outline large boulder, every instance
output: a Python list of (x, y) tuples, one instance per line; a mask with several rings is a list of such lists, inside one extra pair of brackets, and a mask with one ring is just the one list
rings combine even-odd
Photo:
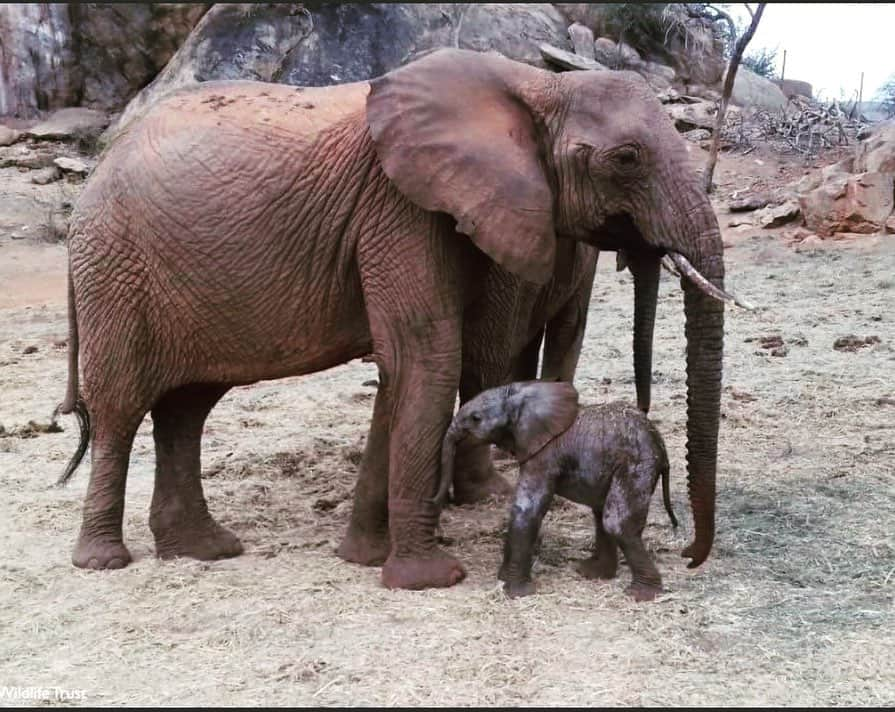
[(56, 111), (45, 120), (36, 124), (25, 131), (26, 135), (43, 140), (58, 140), (67, 141), (94, 138), (100, 134), (109, 123), (109, 117), (103, 112), (81, 107), (71, 107)]
[(787, 104), (787, 98), (776, 84), (742, 65), (738, 67), (731, 96), (732, 102), (741, 106), (773, 112), (783, 110)]
[(895, 173), (895, 118), (878, 124), (872, 128), (870, 134), (858, 142), (855, 155), (854, 168), (856, 172), (868, 171), (872, 172)]
[(541, 67), (546, 66), (538, 48), (542, 42), (569, 49), (566, 20), (549, 4), (473, 4), (330, 3), (241, 5), (217, 4), (208, 11), (160, 75), (129, 104), (114, 130), (121, 129), (161, 96), (183, 86), (216, 79), (250, 79), (306, 86), (320, 86), (365, 80), (383, 74), (432, 49), (451, 46), (482, 51), (495, 50), (511, 58)]
[(78, 104), (104, 110), (118, 110), (165, 65), (210, 5), (198, 3), (57, 3), (24, 3), (20, 4), (0, 4), (0, 115), (33, 118), (55, 109)]
[(703, 129), (714, 131), (717, 119), (718, 106), (712, 102), (705, 101), (691, 104), (679, 103), (665, 105), (666, 112), (673, 120), (678, 131), (686, 132), (696, 129)]
[(813, 98), (813, 88), (811, 84), (805, 81), (790, 79), (774, 79), (770, 80), (779, 87), (787, 99), (796, 96), (801, 96), (809, 98)]
[(808, 229), (822, 237), (828, 237), (838, 233), (860, 233), (869, 234), (883, 231), (887, 220), (893, 211), (893, 194), (895, 187), (892, 173), (867, 172), (856, 174), (840, 173), (831, 174), (819, 187), (799, 196), (799, 205)]
[(895, 119), (878, 125), (858, 143), (854, 155), (806, 176), (790, 187), (791, 193), (796, 195), (807, 227), (821, 236), (825, 237), (840, 233), (873, 233), (887, 231), (892, 223), (895, 198)]

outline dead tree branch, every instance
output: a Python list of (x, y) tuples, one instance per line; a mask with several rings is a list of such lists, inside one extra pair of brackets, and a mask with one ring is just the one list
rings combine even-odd
[(729, 61), (724, 83), (712, 141), (707, 164), (704, 173), (704, 187), (707, 194), (711, 192), (713, 174), (717, 158), (721, 135), (723, 128), (728, 104), (731, 96), (736, 75), (742, 57), (757, 28), (764, 10), (767, 3), (759, 3), (748, 28), (738, 40), (735, 45)]

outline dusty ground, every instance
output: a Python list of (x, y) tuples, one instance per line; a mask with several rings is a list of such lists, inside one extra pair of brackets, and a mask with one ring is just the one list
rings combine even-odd
[[(78, 440), (73, 417), (61, 420), (66, 431), (25, 437), (30, 419), (44, 424), (66, 388), (64, 247), (35, 238), (0, 240), (0, 421), (9, 434), (0, 438), (0, 537), (5, 545), (0, 571), (0, 685), (83, 690), (86, 703), (161, 705), (894, 705), (895, 699), (893, 592), (895, 588), (895, 327), (895, 238), (866, 238), (797, 251), (785, 241), (785, 232), (742, 228), (727, 233), (728, 287), (761, 307), (755, 312), (728, 310), (717, 541), (711, 560), (693, 572), (678, 555), (690, 537), (689, 515), (675, 534), (657, 500), (645, 536), (664, 576), (668, 593), (651, 605), (633, 604), (622, 593), (631, 576), (624, 567), (616, 581), (597, 585), (577, 578), (571, 563), (585, 554), (593, 534), (588, 514), (576, 505), (561, 504), (549, 515), (536, 573), (539, 595), (518, 601), (505, 601), (496, 583), (505, 503), (447, 510), (442, 525), (470, 577), (450, 591), (390, 592), (379, 586), (379, 570), (345, 564), (332, 553), (348, 521), (350, 496), (373, 402), (375, 367), (357, 361), (311, 377), (258, 384), (233, 391), (211, 415), (204, 440), (204, 484), (213, 512), (244, 539), (246, 555), (223, 563), (157, 562), (147, 521), (154, 468), (149, 418), (136, 438), (128, 487), (125, 537), (137, 561), (123, 572), (90, 573), (74, 569), (69, 561), (88, 473), (85, 465), (66, 490), (51, 487)], [(631, 279), (606, 258), (600, 264), (577, 384), (584, 402), (633, 397), (630, 352)], [(688, 515), (684, 474), (684, 343), (680, 287), (664, 275), (656, 334), (654, 411), (672, 456), (672, 497), (678, 515)], [(802, 171), (752, 156), (721, 159), (720, 194)], [(0, 172), (0, 198), (7, 225), (20, 199), (46, 200), (9, 168)], [(881, 340), (856, 351), (834, 350), (835, 339), (849, 335)], [(780, 335), (787, 355), (772, 356), (773, 342)]]

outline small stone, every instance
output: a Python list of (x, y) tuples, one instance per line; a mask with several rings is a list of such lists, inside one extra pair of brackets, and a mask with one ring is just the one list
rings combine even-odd
[(54, 182), (60, 179), (61, 175), (60, 169), (56, 165), (34, 171), (33, 171), (30, 179), (33, 184), (44, 185)]
[(37, 353), (39, 349), (38, 348), (37, 346), (32, 345), (27, 347), (23, 350), (23, 354), (27, 355)]
[(539, 50), (543, 58), (548, 62), (564, 69), (571, 70), (607, 70), (606, 66), (592, 59), (574, 54), (553, 46), (547, 43), (543, 43), (539, 45)]
[[(665, 104), (681, 102), (681, 94), (673, 88), (667, 88), (657, 93), (657, 97), (661, 103)], [(689, 104), (694, 102), (685, 102)]]
[(731, 212), (747, 212), (757, 210), (766, 207), (770, 201), (769, 196), (765, 194), (753, 194), (730, 201), (728, 207)]
[[(882, 406), (886, 405), (895, 406), (895, 397), (889, 396), (882, 396), (876, 400), (876, 406)], [(0, 433), (2, 433), (2, 426), (0, 426)]]
[(3, 125), (0, 125), (0, 146), (7, 146), (13, 144), (21, 138), (22, 134), (21, 132)]
[(712, 134), (708, 129), (701, 128), (697, 128), (685, 132), (681, 135), (687, 140), (696, 143), (710, 139)]
[(594, 35), (591, 29), (581, 23), (575, 22), (568, 29), (568, 33), (574, 49), (575, 54), (592, 60), (595, 59), (594, 48)]
[(788, 354), (788, 350), (785, 345), (771, 350), (770, 355), (774, 357), (784, 357)]
[(756, 214), (760, 225), (766, 229), (776, 228), (794, 220), (800, 215), (800, 209), (798, 204), (792, 201), (787, 201), (778, 206), (765, 208)]
[(796, 244), (795, 251), (798, 252), (802, 252), (811, 251), (821, 246), (823, 241), (816, 235), (811, 234)]
[(370, 379), (372, 380), (363, 381), (362, 386), (369, 387), (378, 387), (379, 383), (377, 379)]
[(753, 224), (751, 217), (747, 216), (737, 216), (729, 220), (727, 224), (729, 227), (752, 226)]
[(87, 163), (79, 159), (66, 157), (59, 157), (54, 160), (54, 164), (63, 171), (85, 176), (89, 173), (90, 169)]

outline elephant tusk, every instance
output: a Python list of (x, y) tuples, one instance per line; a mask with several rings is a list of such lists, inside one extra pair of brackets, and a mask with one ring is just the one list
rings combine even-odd
[(661, 260), (662, 266), (671, 274), (676, 277), (680, 278), (681, 276), (674, 263), (671, 259), (668, 254), (664, 254)]
[(749, 303), (715, 286), (696, 269), (684, 256), (674, 252), (668, 254), (675, 267), (679, 270), (681, 275), (685, 276), (701, 291), (707, 295), (719, 300), (729, 302), (748, 310), (752, 310), (756, 308)]

